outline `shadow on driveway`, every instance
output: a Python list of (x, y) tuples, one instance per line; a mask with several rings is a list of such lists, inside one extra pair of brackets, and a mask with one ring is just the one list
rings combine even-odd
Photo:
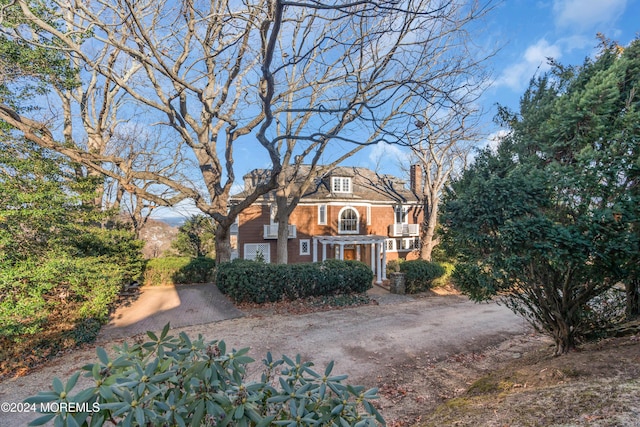
[(99, 341), (120, 338), (130, 337), (148, 331), (160, 332), (166, 323), (170, 323), (172, 328), (197, 325), (240, 317), (245, 315), (233, 305), (228, 298), (221, 293), (214, 284), (208, 284), (143, 287), (136, 299), (129, 304), (118, 308), (112, 316), (108, 324), (102, 328), (98, 338)]

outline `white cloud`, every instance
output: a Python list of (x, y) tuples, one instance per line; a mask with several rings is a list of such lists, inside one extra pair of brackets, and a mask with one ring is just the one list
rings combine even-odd
[(554, 0), (553, 10), (555, 17), (555, 26), (561, 29), (569, 29), (572, 33), (590, 31), (603, 24), (611, 23), (618, 19), (623, 13), (627, 4), (627, 0)]
[(373, 146), (369, 153), (369, 160), (372, 164), (377, 165), (382, 163), (386, 164), (390, 162), (402, 164), (408, 164), (411, 158), (410, 153), (404, 151), (398, 146), (381, 142)]
[(544, 39), (540, 39), (535, 45), (529, 46), (525, 52), (524, 57), (525, 61), (529, 64), (546, 64), (549, 57), (554, 58), (558, 58), (561, 56), (561, 52), (560, 48), (556, 45), (551, 45)]
[(486, 142), (486, 146), (492, 150), (493, 151), (495, 151), (499, 145), (502, 139), (508, 135), (510, 131), (509, 131), (505, 129), (501, 129), (497, 131), (490, 134), (487, 138)]
[(534, 44), (528, 47), (525, 51), (520, 61), (506, 68), (496, 81), (496, 86), (506, 86), (515, 91), (519, 92), (523, 90), (529, 81), (536, 73), (547, 71), (549, 68), (547, 58), (559, 59), (562, 55), (562, 50), (558, 44), (550, 44), (544, 39), (540, 39)]

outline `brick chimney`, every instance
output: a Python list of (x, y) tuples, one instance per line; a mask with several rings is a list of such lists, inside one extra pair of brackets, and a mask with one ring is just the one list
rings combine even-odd
[(417, 164), (410, 165), (410, 189), (414, 194), (418, 195), (422, 194), (422, 170), (421, 165)]

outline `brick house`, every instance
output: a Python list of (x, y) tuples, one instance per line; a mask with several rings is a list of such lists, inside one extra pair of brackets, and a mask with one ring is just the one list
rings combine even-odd
[[(370, 264), (378, 283), (386, 279), (386, 261), (394, 259), (417, 259), (422, 211), (416, 191), (420, 184), (421, 174), (420, 166), (411, 166), (410, 185), (408, 189), (404, 180), (388, 175), (380, 175), (366, 168), (354, 167), (337, 167), (316, 178), (289, 218), (288, 259), (290, 263), (301, 262), (316, 262), (331, 258), (347, 260), (358, 260)], [(239, 215), (232, 231), (233, 258), (254, 259), (260, 254), (267, 263), (276, 260), (278, 225), (275, 221), (275, 202), (273, 193), (267, 193)], [(244, 176), (245, 191), (232, 197), (231, 204), (236, 199), (243, 198), (243, 194), (265, 177), (265, 170), (255, 170)]]

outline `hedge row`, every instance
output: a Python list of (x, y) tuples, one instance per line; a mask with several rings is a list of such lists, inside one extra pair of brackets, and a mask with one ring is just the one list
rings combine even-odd
[(372, 287), (373, 274), (370, 268), (363, 263), (356, 261), (327, 260), (321, 263), (273, 264), (238, 259), (218, 266), (216, 277), (216, 284), (221, 291), (237, 302), (250, 302), (261, 303), (278, 301), (284, 299), (293, 300), (306, 297), (315, 296), (361, 293)]
[(422, 292), (431, 288), (434, 281), (444, 275), (445, 275), (446, 271), (444, 267), (437, 263), (423, 260), (413, 260), (409, 261), (405, 261), (399, 264), (400, 272), (405, 274), (406, 293), (411, 294)]
[(215, 266), (215, 260), (207, 257), (194, 258), (186, 257), (164, 257), (149, 260), (145, 269), (143, 283), (146, 285), (163, 285), (211, 282), (214, 278)]

